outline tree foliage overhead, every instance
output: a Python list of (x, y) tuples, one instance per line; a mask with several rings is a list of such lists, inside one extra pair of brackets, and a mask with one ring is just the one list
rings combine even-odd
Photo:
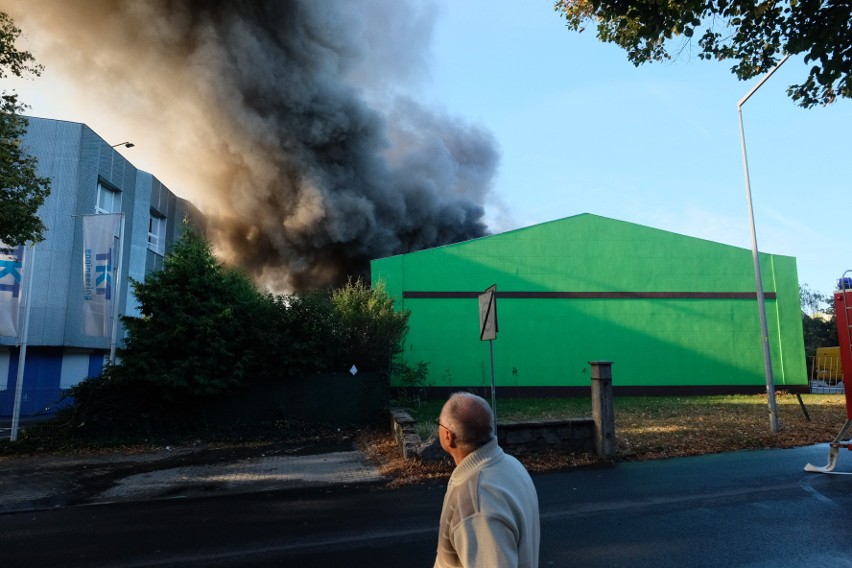
[(16, 48), (15, 43), (22, 32), (7, 13), (0, 11), (0, 78), (8, 77), (10, 73), (17, 77), (23, 77), (29, 74), (39, 76), (44, 68), (36, 62), (34, 57), (29, 51), (21, 51)]
[[(4, 91), (0, 92), (0, 241), (8, 245), (22, 244), (28, 240), (35, 242), (43, 241), (45, 227), (36, 213), (50, 192), (50, 179), (37, 176), (37, 159), (26, 152), (21, 142), (29, 123), (22, 114), (27, 107), (19, 102), (17, 93)], [(39, 76), (43, 68), (36, 63), (31, 53), (16, 49), (15, 42), (22, 32), (5, 12), (0, 12), (0, 78), (12, 77)]]
[(564, 16), (570, 29), (582, 32), (588, 22), (596, 26), (598, 39), (618, 45), (627, 51), (628, 58), (634, 65), (671, 58), (670, 51), (680, 52), (690, 47), (696, 39), (700, 58), (735, 61), (732, 71), (742, 81), (769, 71), (785, 55), (803, 54), (805, 62), (812, 65), (806, 80), (788, 87), (788, 96), (805, 108), (833, 102), (839, 97), (852, 98), (852, 85), (849, 78), (852, 67), (852, 2), (844, 1), (793, 0), (783, 1), (711, 0), (644, 0), (633, 2), (614, 0), (555, 0), (555, 10)]

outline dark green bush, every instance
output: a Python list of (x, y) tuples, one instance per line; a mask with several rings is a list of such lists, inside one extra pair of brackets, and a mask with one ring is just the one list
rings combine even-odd
[(263, 332), (257, 321), (273, 323), (275, 306), (271, 306), (268, 298), (258, 293), (251, 281), (239, 271), (225, 267), (215, 259), (208, 243), (195, 231), (187, 227), (182, 237), (166, 257), (163, 271), (150, 274), (144, 283), (133, 282), (133, 291), (139, 303), (141, 317), (123, 317), (127, 331), (126, 346), (118, 352), (122, 361), (110, 373), (120, 384), (149, 383), (160, 387), (157, 391), (166, 398), (175, 400), (218, 395), (246, 385), (268, 367), (262, 362)]
[(259, 293), (247, 276), (216, 261), (208, 242), (188, 227), (164, 260), (164, 270), (149, 275), (144, 283), (133, 282), (133, 290), (139, 303), (141, 317), (125, 317), (126, 346), (119, 350), (120, 361), (97, 378), (84, 381), (71, 392), (76, 404), (65, 414), (80, 434), (141, 437), (181, 434), (213, 427), (205, 421), (205, 409), (245, 388), (265, 382), (307, 380), (315, 374), (347, 372), (354, 364), (359, 371), (389, 374), (392, 357), (399, 352), (407, 330), (408, 312), (397, 312), (383, 285), (371, 288), (359, 280), (337, 289), (310, 291), (283, 296)]

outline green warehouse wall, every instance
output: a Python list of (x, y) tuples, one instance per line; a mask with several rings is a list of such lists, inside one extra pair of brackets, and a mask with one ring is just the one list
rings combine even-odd
[[(400, 307), (412, 312), (404, 356), (409, 363), (429, 362), (429, 387), (489, 387), (491, 372), (488, 342), (480, 342), (477, 295), (496, 283), (499, 333), (493, 345), (497, 387), (588, 387), (589, 360), (613, 360), (614, 387), (730, 387), (735, 390), (766, 385), (751, 251), (589, 214), (581, 215), (457, 244), (372, 261), (372, 283), (382, 280)], [(775, 383), (780, 388), (807, 384), (795, 258), (760, 254)]]

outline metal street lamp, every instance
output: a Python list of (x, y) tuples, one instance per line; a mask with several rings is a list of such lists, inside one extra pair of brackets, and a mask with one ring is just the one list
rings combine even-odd
[(742, 113), (742, 106), (772, 75), (790, 57), (786, 54), (775, 67), (771, 70), (737, 103), (743, 160), (751, 235), (758, 308), (761, 332), (769, 409), (770, 427), (772, 432), (780, 432), (780, 424), (778, 415), (770, 349), (763, 287), (760, 267), (751, 191)]
[(128, 141), (113, 145), (112, 144), (111, 148), (115, 148), (119, 146), (123, 146), (127, 148), (131, 148), (135, 146), (136, 145), (131, 142)]

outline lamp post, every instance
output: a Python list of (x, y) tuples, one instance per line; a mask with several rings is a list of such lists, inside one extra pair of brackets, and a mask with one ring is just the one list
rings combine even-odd
[(111, 145), (111, 148), (115, 148), (121, 146), (123, 146), (127, 148), (131, 148), (135, 146), (136, 145), (131, 142), (128, 141), (120, 143), (119, 144)]
[(772, 432), (780, 432), (780, 424), (778, 415), (770, 349), (765, 304), (753, 210), (751, 190), (742, 113), (742, 107), (747, 101), (774, 73), (789, 58), (789, 54), (784, 56), (776, 66), (772, 69), (737, 103), (744, 170), (752, 246), (758, 308), (760, 323), (769, 410), (770, 426)]

